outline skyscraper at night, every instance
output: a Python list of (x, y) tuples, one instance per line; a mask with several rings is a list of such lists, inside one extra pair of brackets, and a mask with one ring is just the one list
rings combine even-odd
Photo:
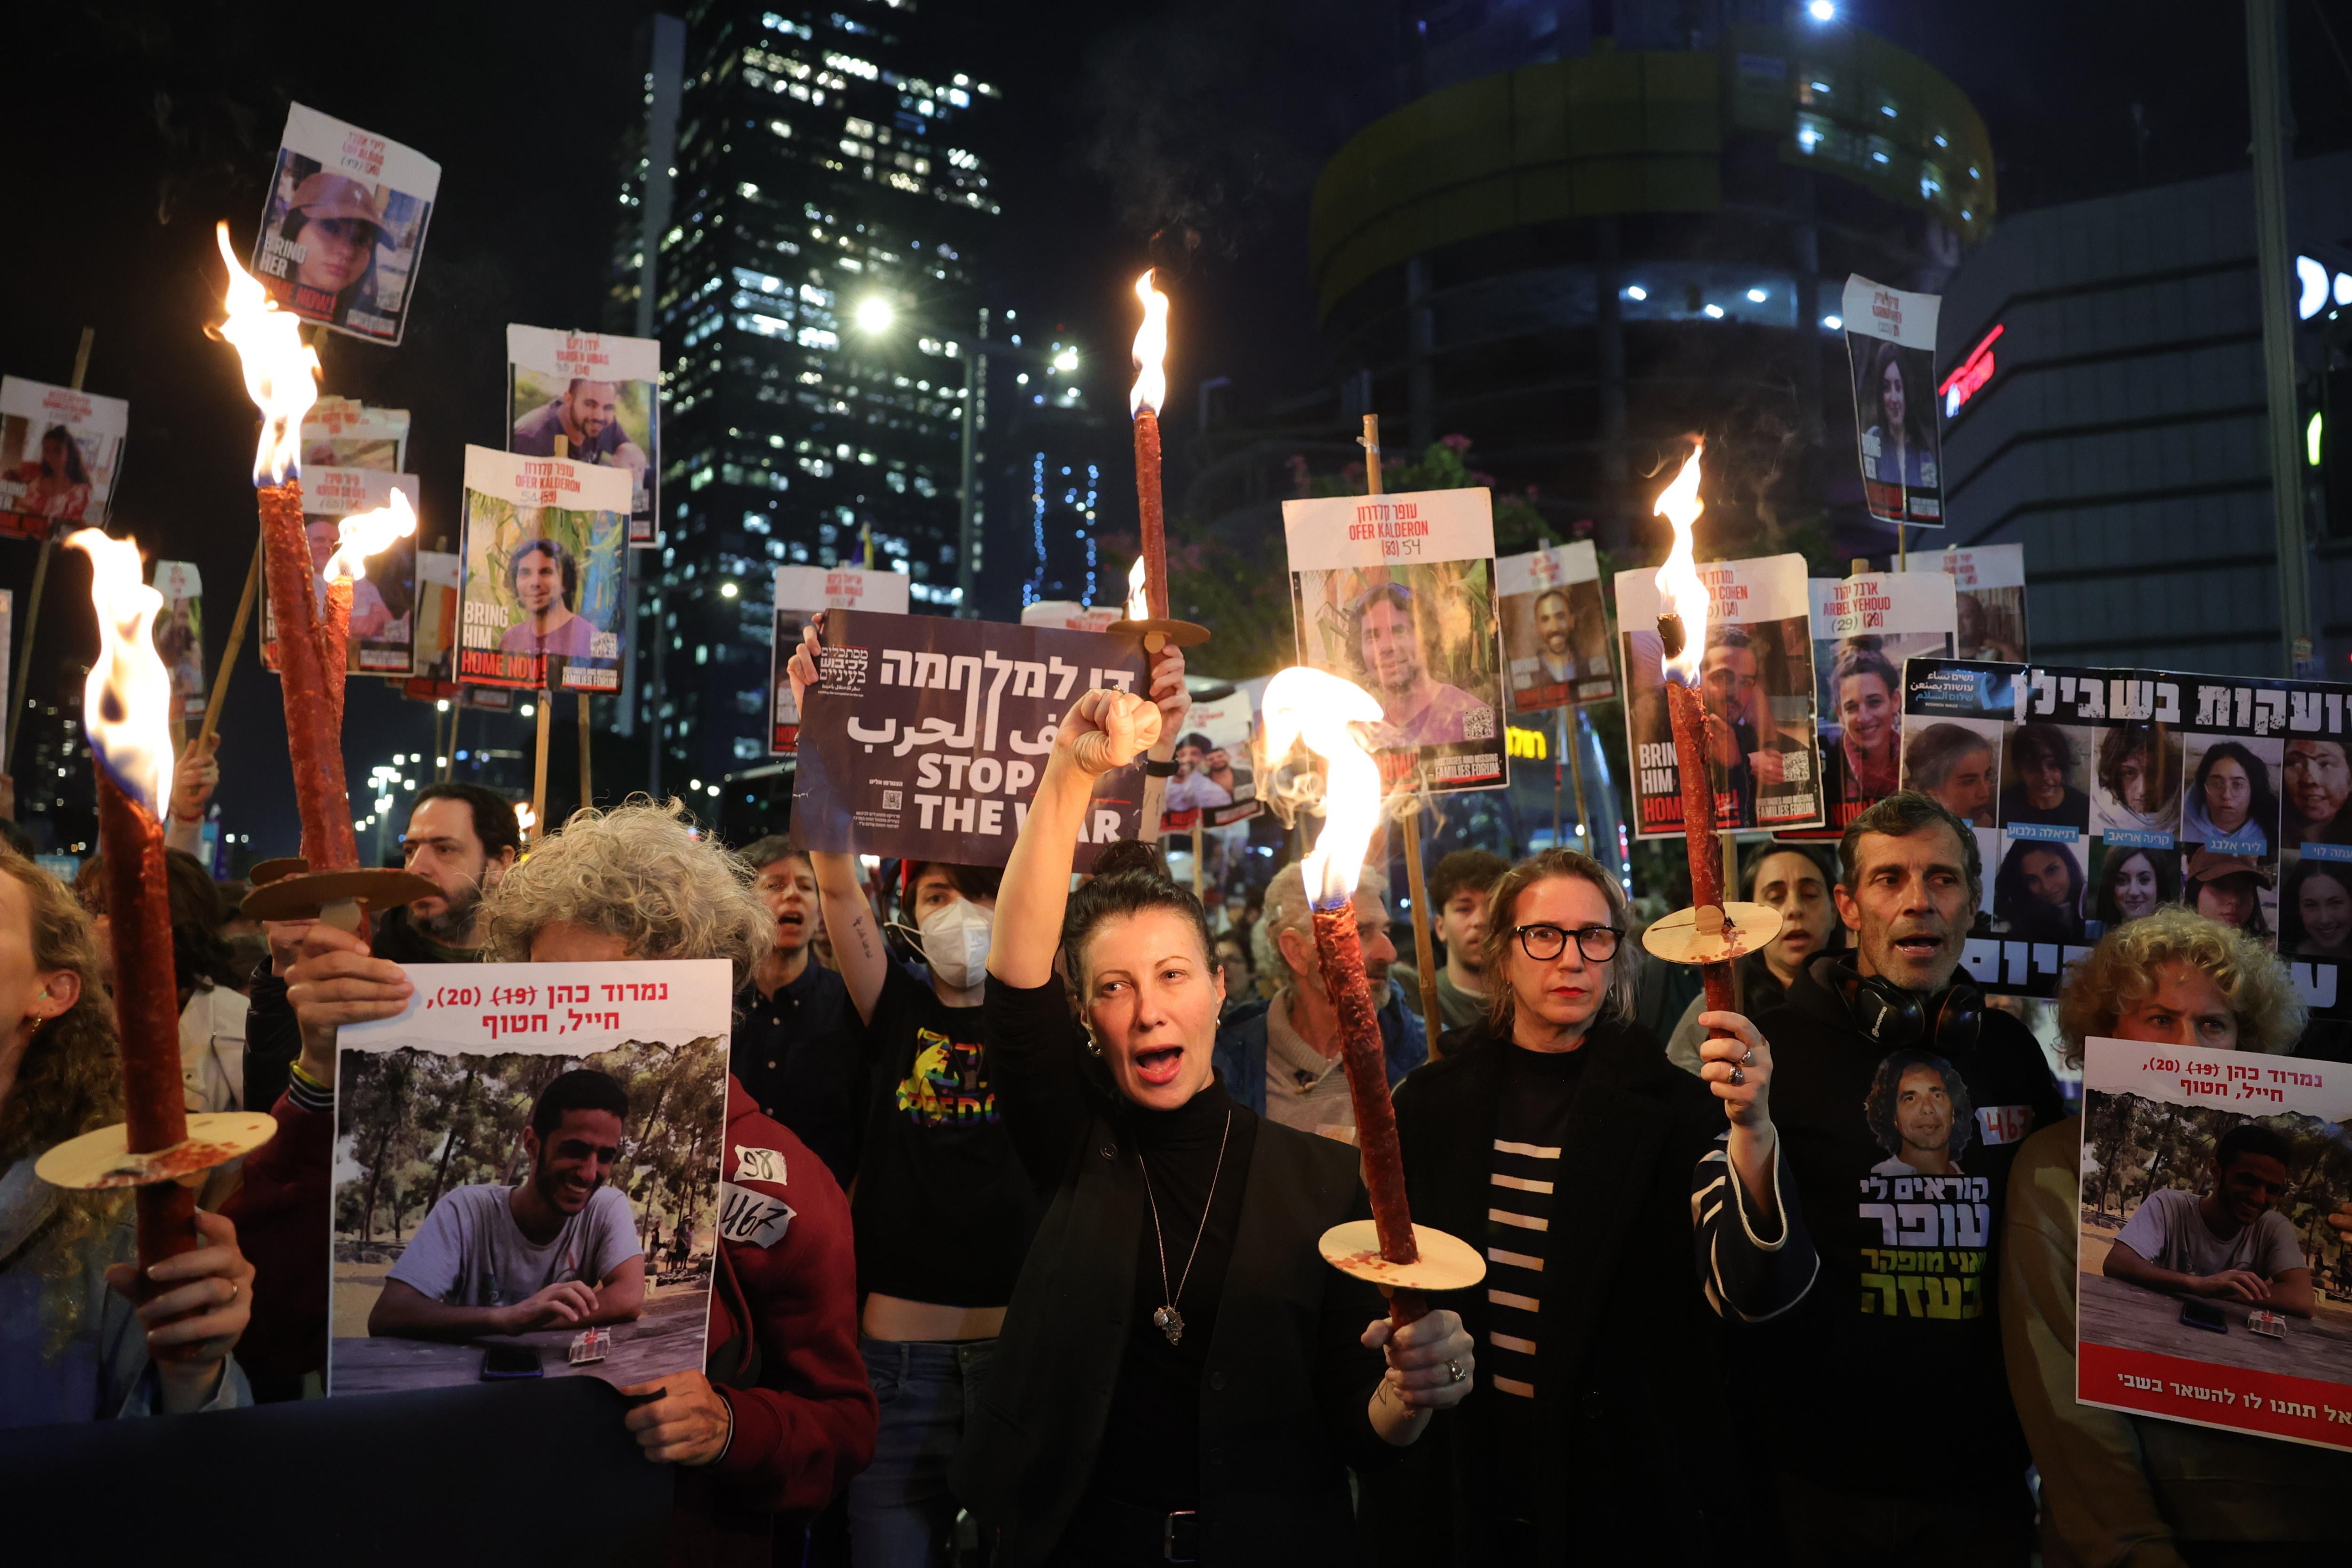
[(657, 17), (644, 36), (646, 121), (625, 177), (608, 328), (660, 338), (666, 363), (660, 546), (638, 556), (634, 624), (637, 649), (627, 722), (653, 728), (663, 788), (710, 781), (765, 758), (772, 567), (857, 562), (870, 535), (875, 566), (908, 574), (916, 611), (956, 614), (987, 563), (960, 540), (959, 489), (986, 432), (987, 377), (968, 377), (969, 343), (989, 335), (971, 263), (1000, 218), (982, 147), (1000, 94), (968, 70), (956, 17), (880, 0), (840, 0), (828, 11), (709, 0), (678, 19)]

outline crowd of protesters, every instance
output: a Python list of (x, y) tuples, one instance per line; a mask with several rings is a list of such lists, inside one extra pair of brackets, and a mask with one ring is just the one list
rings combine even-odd
[[(1148, 693), (1088, 692), (1066, 714), (1008, 865), (867, 864), (766, 837), (732, 851), (669, 802), (587, 811), (528, 846), (509, 800), (468, 784), (419, 790), (401, 841), (403, 862), (437, 889), (356, 936), (313, 921), (253, 926), (192, 855), (170, 851), (169, 889), (188, 1108), (268, 1110), (279, 1132), (201, 1194), (201, 1246), (136, 1279), (128, 1203), (39, 1183), (31, 1163), (51, 1144), (121, 1119), (101, 878), (93, 861), (70, 886), (0, 847), (0, 1426), (140, 1417), (320, 1396), (327, 1352), (337, 1028), (399, 1012), (413, 963), (727, 959), (737, 982), (727, 1142), (784, 1152), (793, 1221), (778, 1237), (719, 1244), (705, 1370), (637, 1387), (623, 1421), (647, 1459), (677, 1470), (672, 1561), (933, 1564), (1763, 1563), (2142, 1565), (2270, 1561), (2352, 1542), (2352, 1457), (2079, 1405), (2074, 1330), (2081, 1136), (2042, 1044), (1958, 971), (1988, 875), (1969, 824), (1927, 794), (1897, 793), (1860, 813), (1832, 854), (1774, 846), (1744, 867), (1742, 895), (1783, 915), (1782, 935), (1742, 963), (1737, 1013), (1643, 986), (1636, 924), (1620, 879), (1581, 854), (1453, 852), (1431, 869), (1434, 1018), (1379, 870), (1363, 871), (1354, 906), (1416, 1221), (1471, 1243), (1487, 1278), (1396, 1328), (1377, 1291), (1322, 1262), (1322, 1232), (1367, 1213), (1352, 1104), (1300, 867), (1210, 909), (1172, 880), (1149, 841), (1115, 845), (1074, 877), (1081, 810), (1106, 767), (1171, 757), (1187, 710), (1181, 655), (1165, 653)], [(2112, 929), (2068, 974), (2057, 1014), (2069, 1062), (2093, 1036), (2291, 1053), (2305, 1014), (2284, 968), (2248, 935), (2170, 906)], [(1859, 1186), (1964, 1169), (1989, 1216), (1948, 1298), (1899, 1287)], [(2195, 1295), (2214, 1281), (2121, 1244), (2107, 1269)], [(218, 769), (192, 752), (173, 805), (201, 812)], [(2184, 1198), (2179, 1225), (2227, 1225)]]

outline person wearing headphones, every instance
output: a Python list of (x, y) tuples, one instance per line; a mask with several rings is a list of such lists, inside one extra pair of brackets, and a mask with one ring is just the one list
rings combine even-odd
[[(1932, 796), (1906, 790), (1877, 801), (1845, 828), (1834, 898), (1853, 950), (1811, 958), (1757, 1026), (1773, 1047), (1772, 1102), (1804, 1224), (1822, 1257), (1819, 1281), (1797, 1308), (1769, 1321), (1734, 1325), (1734, 1355), (1756, 1378), (1749, 1390), (1762, 1429), (1742, 1450), (1769, 1470), (1792, 1563), (2026, 1563), (2034, 1541), (2028, 1455), (2003, 1372), (1996, 1266), (2009, 1171), (2026, 1136), (2063, 1114), (2056, 1085), (2039, 1043), (2013, 1015), (1988, 1007), (1959, 969), (1984, 874), (1974, 834)], [(1914, 1422), (1922, 1407), (1933, 1409), (1926, 1444)], [(1904, 1396), (1929, 1391), (1927, 1407)]]

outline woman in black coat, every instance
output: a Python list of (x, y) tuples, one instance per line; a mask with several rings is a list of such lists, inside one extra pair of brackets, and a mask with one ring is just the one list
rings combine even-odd
[[(1211, 1067), (1223, 987), (1201, 906), (1156, 870), (1112, 871), (1069, 893), (1072, 861), (1096, 778), (1159, 738), (1163, 716), (1139, 696), (1099, 690), (1082, 697), (1065, 719), (1000, 889), (985, 1005), (986, 1046), (995, 1105), (1048, 1207), (1017, 1281), (987, 1388), (968, 1417), (951, 1478), (959, 1496), (997, 1536), (1001, 1563), (1108, 1565), (1202, 1562), (1290, 1566), (1358, 1562), (1347, 1471), (1383, 1466), (1469, 1389), (1476, 1365), (1458, 1316), (1443, 1310), (1392, 1333), (1375, 1291), (1324, 1264), (1315, 1244), (1326, 1228), (1368, 1213), (1351, 1147), (1260, 1120), (1228, 1096)], [(1153, 671), (1171, 733), (1183, 704), (1181, 658), (1171, 650)], [(1071, 986), (1055, 973), (1058, 947)]]
[(1708, 1305), (1759, 1320), (1784, 1310), (1805, 1294), (1816, 1268), (1769, 1117), (1770, 1048), (1744, 1016), (1706, 1012), (1701, 1019), (1738, 1037), (1706, 1041), (1699, 1079), (1672, 1067), (1654, 1035), (1630, 1021), (1633, 958), (1625, 899), (1615, 879), (1585, 856), (1555, 849), (1512, 868), (1493, 889), (1485, 949), (1494, 996), (1488, 1017), (1447, 1037), (1440, 1056), (1401, 1084), (1394, 1099), (1414, 1219), (1480, 1245), (1490, 1274), (1463, 1312), (1481, 1358), (1475, 1390), (1388, 1484), (1366, 1493), (1365, 1525), (1383, 1562), (1470, 1564), (1697, 1563), (1719, 1549), (1753, 1499), (1691, 1479), (1738, 1462), (1738, 1433), (1724, 1421), (1722, 1354)]

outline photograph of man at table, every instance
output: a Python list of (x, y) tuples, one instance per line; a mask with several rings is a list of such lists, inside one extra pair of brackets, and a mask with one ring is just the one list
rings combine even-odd
[(530, 1162), (529, 1180), (514, 1186), (483, 1184), (455, 1188), (438, 1199), (392, 1269), (368, 1321), (370, 1335), (462, 1340), (480, 1335), (635, 1321), (643, 1310), (646, 1263), (628, 1202), (617, 1188), (605, 1184), (622, 1149), (629, 1100), (621, 1082), (605, 1073), (583, 1068), (561, 1075), (541, 1092), (522, 1140)]

